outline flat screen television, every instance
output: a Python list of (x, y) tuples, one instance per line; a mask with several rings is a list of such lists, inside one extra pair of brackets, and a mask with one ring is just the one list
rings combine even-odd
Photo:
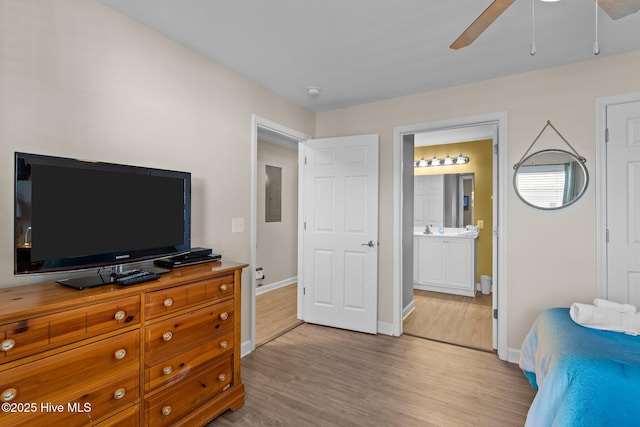
[[(14, 254), (14, 270), (16, 274), (24, 274), (86, 269), (101, 266), (118, 265), (180, 254), (190, 251), (191, 173), (145, 167), (116, 164), (24, 153), (15, 153)], [(93, 278), (94, 286), (107, 279)]]

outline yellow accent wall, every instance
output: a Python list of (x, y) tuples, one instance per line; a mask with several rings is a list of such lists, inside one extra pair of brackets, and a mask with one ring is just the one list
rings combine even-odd
[(479, 231), (479, 236), (477, 240), (477, 273), (476, 282), (479, 282), (479, 275), (485, 275), (492, 276), (492, 241), (493, 219), (493, 158), (492, 139), (475, 141), (418, 147), (414, 148), (414, 159), (418, 162), (423, 156), (427, 161), (435, 156), (442, 159), (448, 154), (452, 157), (457, 157), (460, 152), (470, 159), (469, 163), (462, 165), (457, 165), (434, 167), (420, 167), (414, 169), (414, 175), (426, 175), (468, 173), (474, 173), (474, 211), (473, 215), (475, 226), (479, 220), (484, 220), (484, 228)]

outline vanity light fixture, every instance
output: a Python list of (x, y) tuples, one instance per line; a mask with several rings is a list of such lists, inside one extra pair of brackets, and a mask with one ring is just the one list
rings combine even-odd
[(456, 160), (456, 164), (465, 164), (469, 162), (469, 158), (462, 155), (462, 153), (460, 153)]
[(425, 160), (424, 157), (414, 163), (414, 167), (420, 167), (443, 166), (449, 166), (460, 165), (469, 163), (469, 157), (464, 156), (461, 152), (457, 157), (451, 157), (447, 154), (445, 158), (440, 159), (434, 155), (433, 159), (429, 160)]

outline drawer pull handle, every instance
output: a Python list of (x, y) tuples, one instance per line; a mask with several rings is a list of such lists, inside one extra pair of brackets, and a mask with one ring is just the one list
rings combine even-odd
[(174, 302), (173, 299), (169, 298), (168, 298), (164, 300), (163, 305), (167, 308), (172, 306)]
[(167, 332), (163, 334), (162, 337), (164, 341), (170, 341), (172, 338), (172, 332)]
[(166, 406), (162, 408), (162, 414), (165, 416), (167, 416), (171, 414), (172, 410), (171, 406)]
[(223, 349), (226, 349), (228, 346), (228, 341), (225, 340), (225, 341), (220, 342), (219, 346)]
[(223, 292), (227, 291), (228, 287), (228, 285), (227, 284), (223, 284), (220, 286), (220, 290)]
[(221, 382), (227, 381), (226, 380), (226, 374), (221, 374), (218, 376), (218, 380)]
[(15, 341), (12, 339), (4, 339), (6, 340), (2, 341), (1, 346), (2, 351), (9, 351), (15, 348)]
[(167, 366), (162, 369), (164, 375), (170, 375), (173, 371), (172, 367), (171, 366)]
[(119, 321), (124, 319), (126, 316), (126, 315), (125, 311), (119, 310), (121, 311), (116, 312), (114, 318), (115, 316), (115, 320)]
[(226, 312), (224, 312), (219, 315), (219, 316), (221, 320), (227, 320), (229, 316), (230, 315)]
[(17, 390), (13, 388), (12, 388), (5, 390), (2, 394), (2, 399), (4, 402), (8, 402), (12, 400), (16, 397), (17, 393)]
[(124, 388), (120, 388), (114, 391), (114, 398), (117, 399), (122, 399), (125, 395), (126, 392)]
[(126, 355), (126, 353), (127, 353), (125, 349), (120, 349), (115, 352), (115, 357), (118, 361), (119, 360), (123, 359)]

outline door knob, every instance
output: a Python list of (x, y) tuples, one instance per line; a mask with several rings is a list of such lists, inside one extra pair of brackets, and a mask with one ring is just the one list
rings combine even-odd
[(363, 245), (361, 246), (367, 246), (371, 248), (372, 248), (376, 245), (375, 244), (371, 239), (369, 242), (361, 244)]

